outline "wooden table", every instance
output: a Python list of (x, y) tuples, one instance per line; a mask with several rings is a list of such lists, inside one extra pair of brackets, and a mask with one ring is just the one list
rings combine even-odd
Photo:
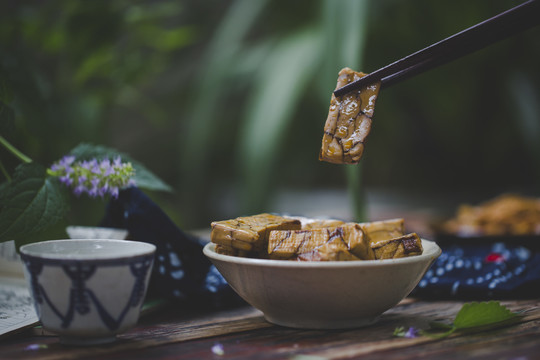
[(467, 358), (490, 359), (540, 359), (540, 299), (512, 301), (500, 301), (514, 311), (524, 311), (524, 317), (518, 324), (465, 335), (456, 333), (445, 339), (437, 340), (423, 336), (416, 338), (401, 338), (393, 336), (394, 329), (401, 326), (427, 329), (430, 321), (442, 321), (451, 322), (464, 302), (455, 301), (423, 301), (408, 298), (382, 315), (376, 324), (363, 328), (330, 331), (293, 329), (270, 324), (265, 320), (260, 312), (248, 306), (244, 306), (217, 312), (202, 314), (176, 304), (170, 304), (142, 317), (137, 327), (119, 337), (118, 341), (109, 345), (90, 347), (70, 347), (60, 344), (57, 337), (31, 329), (0, 341), (0, 359), (213, 359), (291, 359), (300, 360), (365, 358), (374, 359), (463, 359)]

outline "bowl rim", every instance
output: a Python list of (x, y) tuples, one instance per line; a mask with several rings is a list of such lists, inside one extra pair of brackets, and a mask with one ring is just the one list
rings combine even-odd
[[(58, 239), (54, 240), (46, 240), (23, 245), (19, 249), (21, 257), (29, 257), (49, 261), (114, 261), (138, 258), (142, 257), (153, 256), (156, 251), (156, 246), (150, 243), (139, 241), (112, 239)], [(62, 243), (62, 242), (77, 243), (97, 243), (120, 244), (130, 251), (126, 254), (119, 254), (119, 252), (98, 254), (75, 254), (55, 253), (51, 250), (43, 251), (38, 251), (33, 248)], [(137, 246), (137, 249), (133, 249), (133, 246)]]
[(205, 245), (203, 249), (203, 253), (212, 260), (216, 260), (241, 265), (247, 265), (271, 267), (290, 268), (332, 268), (357, 267), (390, 266), (434, 260), (440, 256), (442, 251), (436, 242), (421, 238), (422, 244), (424, 249), (423, 253), (419, 255), (394, 259), (363, 260), (353, 261), (302, 261), (281, 260), (273, 259), (261, 259), (241, 257), (221, 254), (215, 252), (215, 243), (210, 242)]

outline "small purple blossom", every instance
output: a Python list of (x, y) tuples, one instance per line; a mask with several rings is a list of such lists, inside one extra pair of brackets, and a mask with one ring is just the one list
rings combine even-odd
[(132, 178), (135, 172), (132, 166), (129, 162), (123, 163), (120, 157), (116, 157), (112, 162), (108, 159), (104, 159), (99, 161), (96, 159), (77, 161), (74, 156), (64, 156), (62, 159), (52, 165), (48, 170), (49, 175), (57, 177), (62, 184), (72, 188), (73, 193), (78, 196), (84, 193), (91, 197), (105, 197), (107, 194), (117, 199), (120, 189), (136, 185)]
[(109, 189), (109, 193), (110, 193), (112, 197), (117, 198), (119, 194), (119, 188), (117, 187), (112, 187), (110, 188)]
[(407, 338), (416, 338), (420, 335), (417, 334), (419, 333), (418, 330), (413, 327), (409, 327), (409, 328), (405, 334), (404, 337)]
[(48, 347), (48, 345), (46, 344), (31, 344), (25, 347), (26, 352), (27, 351), (34, 351), (42, 349), (47, 349)]
[(69, 175), (64, 175), (59, 177), (60, 182), (67, 186), (70, 186), (73, 182), (73, 181)]
[(94, 198), (98, 196), (98, 189), (95, 187), (93, 187), (87, 190), (87, 194), (91, 197)]
[(69, 167), (75, 160), (76, 159), (75, 156), (69, 155), (65, 155), (58, 163), (58, 165), (62, 167)]
[(419, 337), (419, 330), (413, 327), (409, 327), (406, 331), (404, 327), (399, 327), (394, 330), (394, 336), (408, 338), (415, 338)]
[(99, 187), (98, 194), (99, 196), (103, 197), (107, 194), (109, 187), (108, 183), (105, 183), (100, 189)]
[(221, 343), (217, 343), (213, 345), (211, 349), (212, 353), (216, 354), (214, 355), (222, 356), (225, 354), (223, 345)]
[(80, 196), (84, 191), (85, 193), (86, 188), (82, 185), (78, 185), (74, 187), (73, 192), (76, 196)]

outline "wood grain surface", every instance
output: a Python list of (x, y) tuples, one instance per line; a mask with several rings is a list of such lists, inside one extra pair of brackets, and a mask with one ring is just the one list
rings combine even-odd
[(522, 311), (524, 316), (518, 324), (466, 334), (455, 333), (450, 337), (438, 340), (423, 336), (413, 339), (393, 337), (394, 328), (401, 326), (427, 329), (431, 321), (451, 322), (464, 302), (455, 301), (421, 301), (413, 299), (406, 299), (397, 306), (383, 314), (377, 323), (369, 327), (343, 330), (307, 330), (286, 328), (268, 323), (260, 312), (248, 306), (212, 313), (195, 313), (188, 308), (171, 304), (144, 316), (137, 327), (119, 337), (117, 342), (107, 345), (87, 347), (71, 347), (60, 344), (57, 337), (34, 329), (3, 340), (0, 344), (0, 359), (219, 359), (292, 359), (299, 360), (368, 358), (373, 359), (413, 359), (417, 358), (456, 359), (474, 358), (483, 359), (535, 359), (540, 357), (540, 300), (500, 301), (514, 311)]

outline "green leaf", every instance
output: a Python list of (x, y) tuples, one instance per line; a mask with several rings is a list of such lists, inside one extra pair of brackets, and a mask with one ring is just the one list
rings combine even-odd
[(68, 209), (68, 200), (56, 179), (45, 177), (45, 168), (34, 163), (25, 163), (18, 166), (15, 170), (13, 181), (2, 184), (2, 190), (0, 214), (0, 242), (11, 240), (16, 241), (45, 230), (55, 224), (64, 217)]
[(430, 322), (430, 324), (431, 330), (446, 331), (454, 328), (454, 326), (449, 324), (444, 323), (434, 321), (436, 322)]
[[(439, 322), (430, 322), (430, 329), (424, 331), (420, 331), (421, 334), (435, 339), (441, 339), (446, 337), (457, 331), (464, 332), (477, 332), (487, 330), (491, 330), (496, 327), (511, 325), (515, 322), (519, 321), (520, 317), (518, 314), (512, 312), (506, 307), (495, 301), (488, 302), (474, 302), (464, 304), (456, 316), (452, 325)], [(394, 336), (400, 336), (403, 332), (403, 326), (394, 331)]]
[(79, 160), (87, 160), (93, 158), (101, 159), (108, 158), (113, 158), (117, 156), (121, 157), (123, 161), (127, 161), (131, 163), (135, 170), (135, 174), (134, 179), (136, 183), (137, 187), (150, 190), (163, 191), (172, 191), (171, 187), (141, 164), (126, 154), (118, 151), (114, 149), (103, 146), (90, 144), (86, 143), (82, 143), (73, 149), (70, 154), (75, 156)]
[(500, 305), (500, 303), (495, 301), (491, 301), (489, 302), (480, 302), (482, 303), (475, 302), (464, 304), (454, 320), (454, 326), (458, 329), (465, 329), (490, 325), (510, 320), (517, 316), (517, 315), (504, 306)]
[(420, 334), (434, 339), (441, 339), (446, 337), (450, 335), (456, 331), (458, 329), (455, 327), (451, 327), (446, 330), (442, 329), (444, 328), (436, 329), (436, 330), (432, 328), (432, 329), (425, 331), (420, 331)]

